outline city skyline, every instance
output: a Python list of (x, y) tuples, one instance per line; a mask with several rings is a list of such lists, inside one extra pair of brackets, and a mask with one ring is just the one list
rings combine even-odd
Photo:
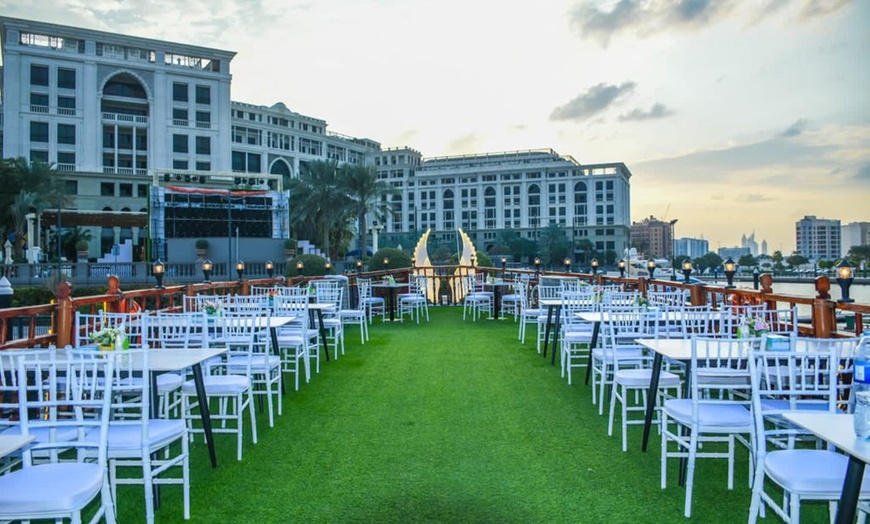
[(675, 237), (707, 238), (711, 249), (739, 245), (741, 234), (754, 230), (774, 250), (790, 253), (795, 247), (795, 223), (807, 214), (846, 223), (870, 220), (864, 201), (870, 192), (870, 84), (870, 3), (844, 0), (770, 0), (763, 2), (655, 1), (561, 2), (506, 8), (498, 2), (332, 2), (327, 5), (299, 2), (192, 1), (185, 3), (183, 17), (172, 2), (71, 1), (31, 3), (0, 1), (3, 15), (237, 51), (232, 63), (232, 100), (262, 105), (284, 102), (293, 111), (327, 120), (332, 131), (377, 140), (387, 147), (410, 146), (428, 157), (550, 147), (583, 163), (625, 162), (632, 171), (632, 221), (652, 216), (666, 220), (677, 219)]

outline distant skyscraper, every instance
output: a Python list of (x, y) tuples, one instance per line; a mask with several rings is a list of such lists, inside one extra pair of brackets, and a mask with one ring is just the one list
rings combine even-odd
[(870, 222), (853, 222), (842, 226), (841, 231), (841, 256), (847, 256), (849, 249), (853, 246), (866, 245), (870, 244)]
[(805, 216), (804, 218), (796, 222), (796, 252), (812, 260), (831, 260), (838, 259), (841, 255), (841, 228), (839, 220), (829, 219), (820, 219), (814, 216)]
[(761, 244), (761, 255), (768, 255), (768, 244), (766, 240), (763, 240)]
[(727, 247), (718, 249), (718, 254), (722, 259), (726, 259), (730, 257), (734, 262), (738, 262), (742, 256), (751, 254), (749, 248), (745, 247)]
[(684, 256), (694, 259), (703, 256), (709, 252), (709, 244), (708, 240), (701, 238), (691, 238), (686, 237), (675, 240), (675, 256), (679, 257)]
[(755, 232), (753, 231), (750, 236), (743, 235), (741, 239), (741, 247), (747, 248), (749, 249), (749, 253), (756, 257), (759, 253), (758, 244), (755, 240)]

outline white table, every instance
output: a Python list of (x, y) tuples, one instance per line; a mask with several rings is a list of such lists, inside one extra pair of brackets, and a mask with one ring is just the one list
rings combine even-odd
[(849, 460), (836, 519), (837, 524), (852, 523), (854, 519), (858, 498), (861, 488), (866, 463), (870, 460), (870, 441), (859, 439), (855, 435), (853, 425), (853, 415), (825, 413), (799, 412), (784, 413), (784, 418), (806, 429), (818, 437), (833, 445), (849, 455)]
[(387, 289), (388, 301), (389, 321), (395, 321), (396, 302), (396, 297), (398, 290), (403, 288), (407, 289), (409, 285), (408, 283), (402, 283), (396, 282), (394, 283), (374, 283), (370, 286), (373, 288), (382, 289)]
[[(543, 356), (546, 357), (551, 325), (554, 329), (553, 342), (551, 358), (551, 365), (555, 365), (555, 359), (558, 342), (560, 326), (561, 308), (562, 303), (561, 298), (547, 298), (539, 300), (539, 306), (547, 308), (547, 316), (545, 330), (544, 349)], [(552, 319), (555, 312), (555, 320)]]
[(35, 435), (0, 435), (0, 458), (1, 458), (18, 450), (30, 443), (35, 439)]

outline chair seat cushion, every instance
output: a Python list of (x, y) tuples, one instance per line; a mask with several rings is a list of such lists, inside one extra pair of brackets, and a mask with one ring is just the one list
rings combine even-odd
[[(750, 412), (745, 406), (735, 403), (706, 403), (702, 401), (698, 405), (699, 423), (702, 428), (745, 428), (748, 432), (751, 428), (752, 420)], [(692, 399), (672, 399), (665, 402), (664, 409), (668, 416), (686, 425), (691, 425), (692, 419)]]
[[(250, 386), (250, 380), (248, 377), (239, 375), (211, 375), (203, 378), (205, 389), (207, 395), (222, 395), (239, 393), (247, 390)], [(195, 384), (193, 380), (188, 380), (183, 384), (182, 389), (183, 393), (191, 395), (196, 394)]]
[[(54, 440), (56, 442), (72, 441), (77, 439), (77, 428), (70, 426), (66, 427), (56, 427), (56, 434)], [(50, 442), (49, 428), (45, 427), (29, 427), (29, 434), (33, 435), (36, 442)], [(21, 426), (17, 425), (11, 427), (0, 433), (6, 435), (22, 435)]]
[(162, 373), (156, 377), (158, 393), (165, 393), (180, 388), (183, 382), (183, 378), (179, 375), (175, 373)]
[[(650, 369), (622, 369), (615, 372), (614, 377), (614, 382), (631, 387), (648, 387), (650, 383), (652, 373)], [(680, 377), (672, 373), (665, 371), (661, 371), (659, 378), (659, 388), (669, 388), (678, 387), (682, 384)]]
[[(255, 370), (259, 370), (276, 367), (280, 365), (280, 357), (276, 355), (256, 354), (251, 357), (251, 369)], [(227, 364), (227, 373), (234, 374), (245, 373), (247, 365), (247, 357), (231, 357)]]
[[(139, 424), (120, 424), (110, 423), (108, 437), (108, 449), (109, 457), (116, 453), (133, 452), (138, 453), (142, 446), (142, 430)], [(148, 424), (148, 439), (152, 446), (161, 447), (167, 443), (185, 435), (186, 431), (186, 426), (184, 421), (180, 419), (151, 419)], [(86, 440), (95, 443), (99, 437), (99, 430), (95, 428), (87, 433)]]
[[(807, 494), (840, 496), (847, 467), (848, 457), (832, 451), (808, 449), (774, 450), (765, 456), (764, 465), (767, 476), (789, 491)], [(861, 493), (861, 497), (866, 497), (870, 492), (870, 472), (866, 472), (864, 476)]]
[(67, 463), (42, 464), (18, 470), (0, 477), (0, 520), (6, 514), (22, 514), (37, 515), (77, 510), (84, 507), (101, 489), (104, 472), (103, 468), (94, 463)]

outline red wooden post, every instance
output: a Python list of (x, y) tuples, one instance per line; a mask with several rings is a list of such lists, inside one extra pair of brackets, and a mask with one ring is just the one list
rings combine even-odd
[(832, 334), (836, 329), (834, 307), (834, 303), (830, 300), (821, 298), (817, 298), (813, 300), (812, 313), (812, 321), (814, 337), (819, 338), (830, 338)]
[(55, 326), (56, 346), (62, 348), (71, 343), (71, 338), (73, 326), (73, 315), (74, 309), (71, 297), (71, 285), (67, 282), (61, 282), (56, 286), (57, 302), (55, 317)]

